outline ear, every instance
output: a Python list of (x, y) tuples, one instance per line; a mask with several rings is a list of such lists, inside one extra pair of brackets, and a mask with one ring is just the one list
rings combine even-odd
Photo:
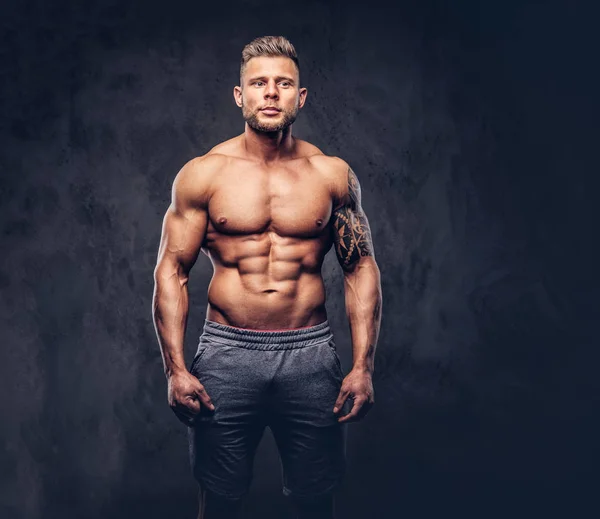
[(305, 88), (300, 88), (299, 91), (299, 108), (302, 108), (304, 105), (306, 100), (307, 94), (307, 89)]
[(233, 90), (234, 99), (237, 106), (241, 108), (242, 106), (242, 90), (240, 86), (235, 86)]

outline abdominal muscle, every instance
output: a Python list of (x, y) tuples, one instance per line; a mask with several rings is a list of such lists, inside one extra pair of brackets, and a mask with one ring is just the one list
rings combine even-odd
[(244, 277), (232, 269), (220, 269), (219, 273), (214, 276), (209, 287), (207, 319), (226, 325), (259, 330), (280, 330), (313, 326), (326, 320), (325, 299), (325, 291), (322, 279), (312, 274), (304, 274), (297, 280), (277, 283), (278, 288), (259, 291), (247, 289)]
[[(324, 322), (327, 318), (325, 306), (326, 292), (321, 274), (322, 254), (315, 255), (315, 247), (320, 249), (324, 244), (319, 240), (302, 240), (302, 245), (272, 246), (267, 250), (255, 255), (247, 251), (259, 252), (251, 246), (245, 247), (238, 242), (233, 249), (237, 252), (233, 261), (230, 248), (227, 255), (227, 265), (219, 259), (218, 251), (213, 249), (210, 254), (215, 270), (208, 291), (208, 302), (207, 319), (222, 324), (243, 328), (261, 330), (284, 330), (312, 326)], [(307, 265), (303, 265), (302, 257), (307, 248), (312, 259)]]

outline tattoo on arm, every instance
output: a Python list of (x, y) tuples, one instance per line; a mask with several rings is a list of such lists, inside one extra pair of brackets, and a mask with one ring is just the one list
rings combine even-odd
[(334, 212), (333, 217), (333, 239), (338, 260), (344, 271), (351, 271), (362, 256), (373, 256), (373, 247), (371, 233), (367, 218), (361, 206), (361, 194), (360, 185), (355, 173), (349, 167), (348, 172), (348, 192), (349, 202)]

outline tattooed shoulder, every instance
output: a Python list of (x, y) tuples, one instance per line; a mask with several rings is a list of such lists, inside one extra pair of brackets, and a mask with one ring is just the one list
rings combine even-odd
[(357, 177), (353, 170), (349, 166), (348, 171), (348, 194), (350, 198), (350, 202), (353, 209), (360, 208), (361, 200), (361, 194), (360, 185)]
[(339, 263), (345, 271), (352, 271), (362, 256), (374, 256), (371, 233), (367, 217), (361, 206), (361, 188), (357, 177), (352, 168), (348, 167), (347, 174), (347, 194), (345, 198), (345, 203), (334, 212), (332, 229), (334, 246)]

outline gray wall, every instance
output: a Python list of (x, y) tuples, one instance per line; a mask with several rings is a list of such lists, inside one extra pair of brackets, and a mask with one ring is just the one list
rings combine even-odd
[[(365, 421), (349, 426), (349, 472), (339, 500), (340, 518), (425, 518), (461, 512), (463, 517), (534, 517), (568, 507), (570, 517), (591, 504), (599, 428), (593, 409), (598, 406), (598, 255), (593, 206), (597, 191), (597, 78), (592, 8), (548, 3), (404, 2), (393, 9), (373, 2), (222, 3), (209, 9), (197, 2), (4, 2), (2, 10), (0, 202), (2, 231), (0, 325), (2, 334), (0, 516), (4, 518), (194, 517), (195, 487), (187, 460), (186, 432), (167, 406), (165, 378), (151, 318), (152, 274), (173, 178), (184, 162), (243, 130), (243, 121), (232, 99), (241, 48), (254, 37), (266, 34), (286, 34), (298, 49), (309, 102), (295, 125), (295, 134), (348, 161), (359, 175), (382, 275), (384, 310), (374, 378), (377, 403)], [(260, 448), (246, 517), (285, 517), (277, 454), (269, 434)], [(345, 369), (352, 365), (341, 273), (331, 252), (323, 269), (327, 285), (329, 315)], [(186, 358), (193, 356), (205, 313), (211, 264), (203, 254), (192, 272)]]

